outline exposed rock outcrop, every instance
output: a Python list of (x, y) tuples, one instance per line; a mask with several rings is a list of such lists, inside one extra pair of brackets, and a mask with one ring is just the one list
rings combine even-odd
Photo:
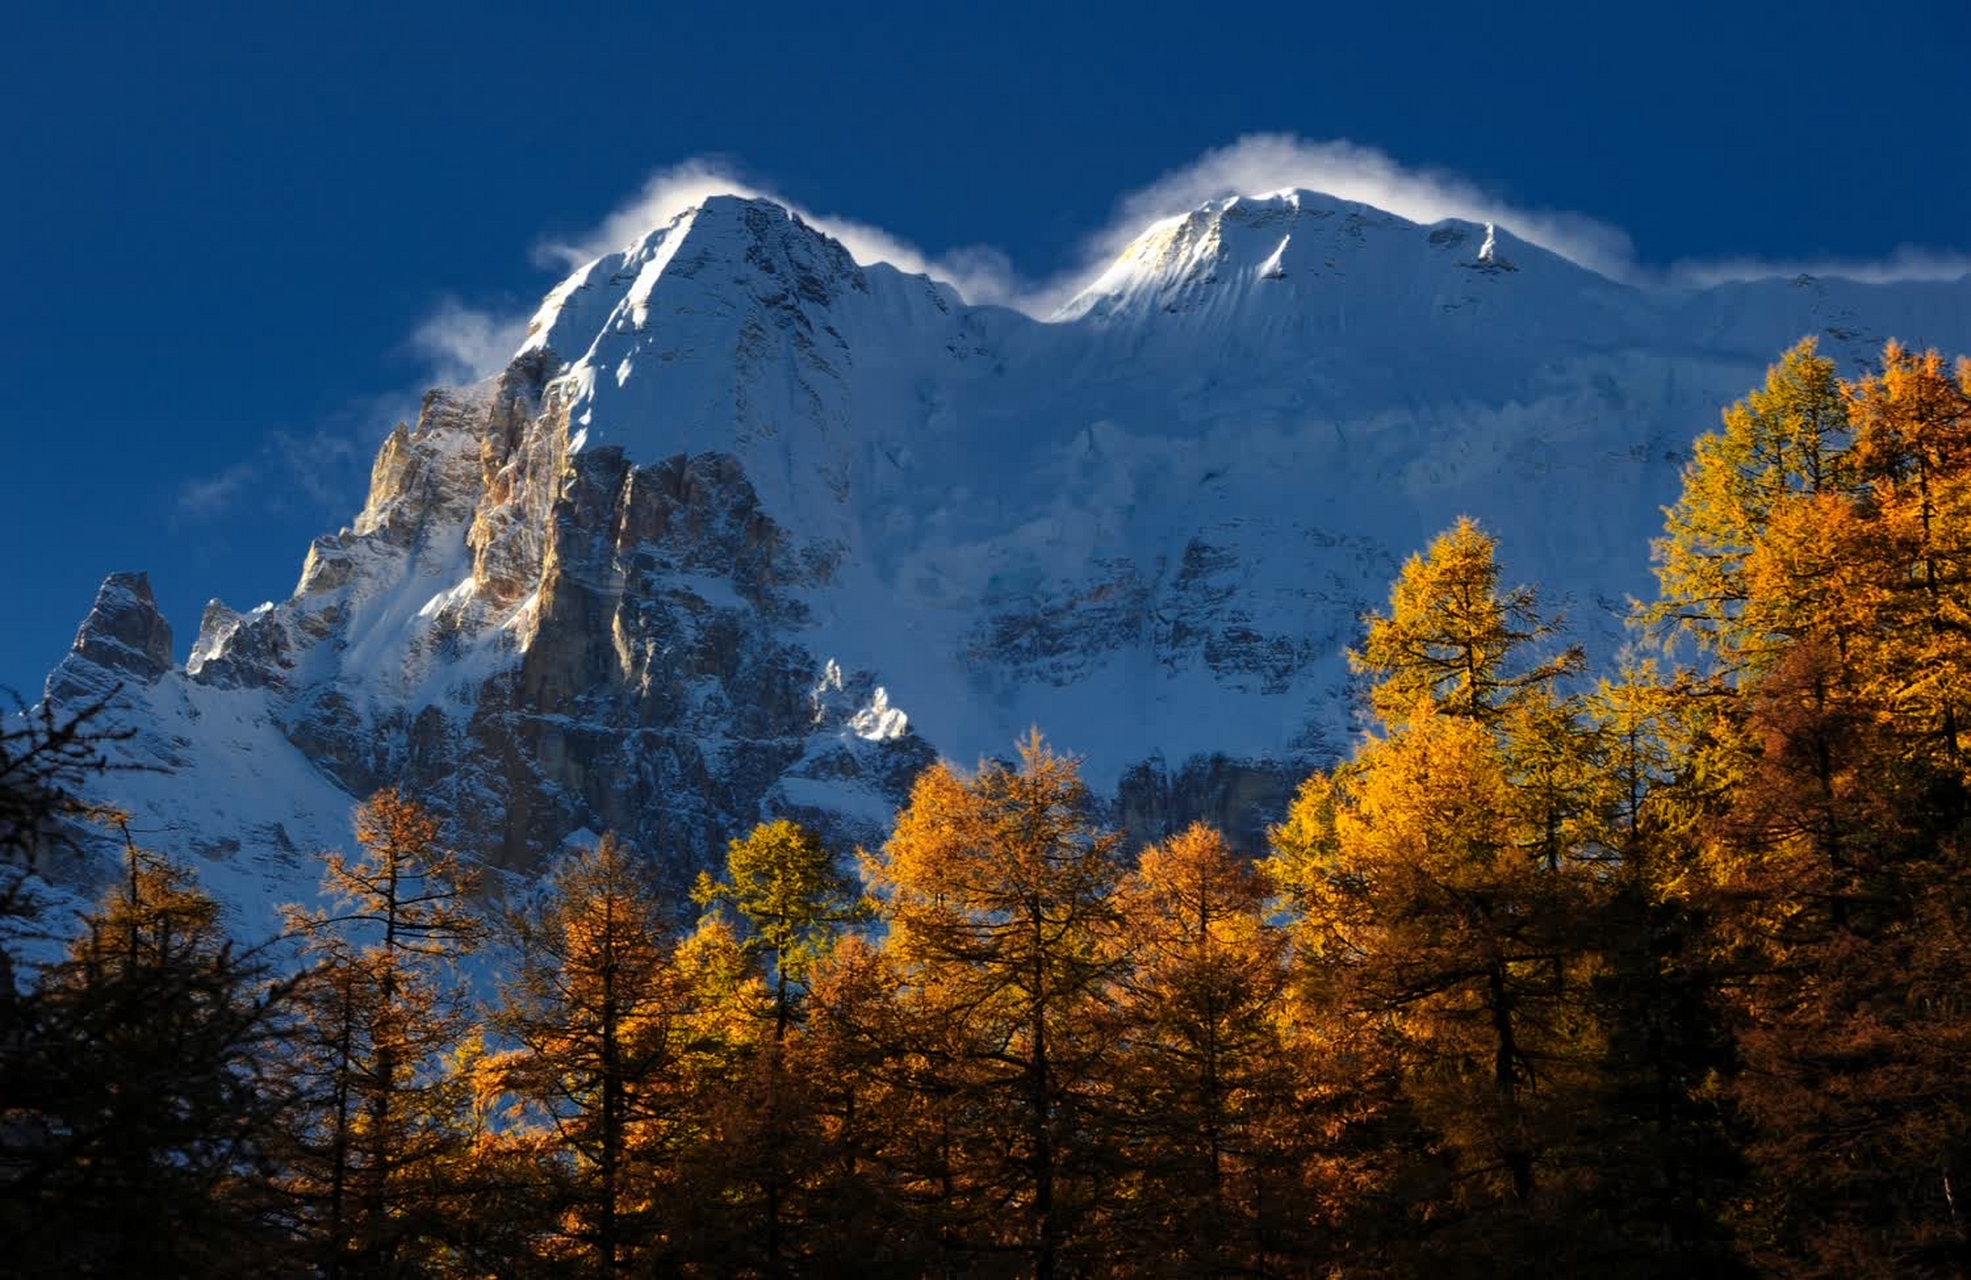
[[(183, 778), (144, 797), (212, 867), (283, 893), (312, 883), (314, 850), (345, 838), (349, 800), (400, 783), (439, 808), (459, 849), (523, 876), (571, 842), (611, 831), (641, 847), (681, 887), (753, 821), (786, 813), (826, 827), (840, 845), (878, 842), (915, 777), (932, 759), (1001, 755), (1030, 724), (1086, 758), (1086, 775), (1133, 840), (1154, 840), (1201, 819), (1255, 851), (1308, 767), (1333, 761), (1355, 730), (1344, 651), (1408, 554), (1462, 512), (1495, 529), (1512, 576), (1588, 602), (1644, 588), (1647, 541), (1676, 485), (1681, 445), (1804, 331), (1852, 366), (1884, 332), (1971, 348), (1971, 285), (1876, 290), (1835, 280), (1738, 285), (1709, 294), (1649, 296), (1481, 223), (1424, 226), (1313, 192), (1220, 200), (1148, 229), (1051, 322), (962, 301), (950, 286), (865, 263), (772, 202), (717, 196), (578, 269), (549, 294), (513, 362), (479, 387), (433, 393), (380, 447), (361, 512), (310, 547), (292, 594), (249, 611), (208, 604), (182, 674), (143, 575), (112, 576), (47, 689), (57, 702), (131, 691), (130, 760)], [(1613, 648), (1619, 608), (1573, 619), (1590, 646)]]
[(1195, 822), (1205, 823), (1224, 833), (1233, 848), (1255, 855), (1265, 851), (1267, 828), (1281, 819), (1297, 786), (1314, 765), (1329, 763), (1315, 756), (1266, 760), (1236, 760), (1220, 755), (1194, 756), (1174, 770), (1161, 760), (1144, 761), (1124, 774), (1115, 797), (1114, 819), (1132, 843), (1145, 844), (1165, 839)]
[(153, 684), (173, 667), (171, 631), (157, 605), (146, 573), (121, 571), (106, 577), (77, 633), (70, 652), (48, 678), (44, 695), (55, 703), (77, 703), (100, 699), (124, 683)]

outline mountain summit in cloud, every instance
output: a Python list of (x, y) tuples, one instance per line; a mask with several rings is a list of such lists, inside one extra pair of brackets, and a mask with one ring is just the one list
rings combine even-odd
[[(866, 220), (805, 209), (731, 159), (701, 156), (657, 171), (629, 198), (585, 232), (544, 241), (534, 247), (535, 262), (567, 270), (615, 252), (715, 195), (771, 200), (841, 244), (860, 265), (885, 264), (951, 285), (968, 304), (1006, 306), (1040, 319), (1054, 318), (1105, 274), (1138, 238), (1214, 202), (1291, 191), (1319, 192), (1425, 225), (1450, 220), (1509, 228), (1512, 235), (1615, 281), (1653, 292), (1697, 292), (1719, 284), (1810, 275), (1874, 283), (1952, 282), (1971, 274), (1971, 258), (1951, 250), (1901, 246), (1880, 259), (1766, 261), (1745, 256), (1650, 265), (1639, 258), (1630, 234), (1603, 219), (1582, 213), (1528, 208), (1459, 173), (1406, 166), (1378, 149), (1342, 140), (1311, 140), (1285, 133), (1254, 133), (1203, 154), (1118, 199), (1107, 222), (1082, 239), (1064, 268), (1045, 275), (1022, 273), (1003, 249), (980, 243), (933, 254)], [(410, 345), (430, 358), (434, 378), (458, 380), (464, 373), (497, 373), (507, 349), (500, 341), (524, 327), (525, 316), (486, 313), (449, 298), (418, 326)]]
[(1032, 724), (1087, 758), (1086, 775), (1139, 836), (1205, 817), (1250, 843), (1310, 764), (1339, 755), (1355, 731), (1344, 651), (1408, 554), (1462, 513), (1496, 531), (1509, 572), (1565, 601), (1579, 638), (1608, 650), (1690, 443), (1800, 335), (1857, 368), (1887, 339), (1971, 349), (1971, 282), (1862, 283), (1809, 276), (1660, 291), (1612, 278), (1503, 222), (1442, 215), (1423, 222), (1358, 200), (1293, 189), (1213, 198), (1143, 226), (1046, 321), (857, 253), (798, 212), (762, 197), (703, 193), (584, 259), (547, 296), (499, 372), (469, 389), (433, 391), (377, 453), (366, 503), (348, 527), (314, 540), (290, 597), (244, 611), (213, 601), (181, 666), (141, 577), (113, 576), (47, 691), (58, 702), (123, 683), (129, 759), (157, 769), (108, 778), (105, 794), (147, 814), (249, 913), (308, 892), (316, 849), (346, 842), (351, 799), (400, 783), (444, 814), (453, 844), (520, 876), (570, 842), (613, 830), (684, 882), (736, 832), (769, 814), (798, 815), (847, 839), (876, 840), (913, 776), (931, 759), (1001, 754)]

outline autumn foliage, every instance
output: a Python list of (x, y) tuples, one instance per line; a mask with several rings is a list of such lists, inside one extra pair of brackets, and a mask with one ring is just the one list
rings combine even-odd
[[(1197, 824), (1128, 846), (1072, 758), (1033, 733), (1006, 759), (923, 771), (882, 841), (846, 849), (783, 817), (732, 840), (684, 903), (613, 837), (557, 858), (536, 883), (481, 886), (434, 814), (387, 790), (358, 810), (355, 856), (328, 855), (321, 907), (292, 910), (278, 946), (242, 951), (186, 868), (126, 837), (123, 869), (59, 958), (0, 988), (0, 1214), (17, 1264), (48, 1274), (415, 1276), (1961, 1276), (1971, 1272), (1971, 876), (1966, 721), (1971, 715), (1971, 368), (1889, 345), (1873, 373), (1848, 381), (1806, 341), (1695, 445), (1622, 669), (1596, 681), (1535, 589), (1512, 585), (1489, 533), (1462, 519), (1409, 561), (1350, 656), (1366, 730), (1349, 758), (1313, 773), (1257, 850)], [(8, 802), (67, 793), (85, 734)], [(0, 923), (27, 919), (15, 894), (0, 899)]]

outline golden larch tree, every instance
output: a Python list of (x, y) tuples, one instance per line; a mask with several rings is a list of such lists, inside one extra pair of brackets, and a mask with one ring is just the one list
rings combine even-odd
[(1094, 1031), (1116, 953), (1107, 943), (1117, 924), (1118, 835), (1097, 829), (1076, 761), (1050, 750), (1036, 731), (1020, 744), (1017, 766), (985, 761), (970, 779), (941, 763), (921, 774), (889, 841), (867, 867), (909, 1001), (945, 1056), (923, 1083), (967, 1101), (953, 1116), (962, 1129), (944, 1144), (950, 1200), (943, 1208), (984, 1248), (1024, 1250), (1037, 1277), (1053, 1276), (1075, 1241), (1075, 1226), (1090, 1212), (1096, 1152), (1090, 1149), (1087, 1111), (1096, 1101), (1088, 1084), (1109, 1048)]

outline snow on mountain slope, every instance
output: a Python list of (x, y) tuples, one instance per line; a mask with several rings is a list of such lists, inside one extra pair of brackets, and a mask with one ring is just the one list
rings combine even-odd
[(458, 844), (498, 866), (525, 872), (575, 833), (618, 830), (683, 879), (758, 816), (790, 812), (872, 841), (924, 762), (1002, 753), (1032, 723), (1086, 757), (1089, 777), (1139, 835), (1203, 815), (1251, 841), (1309, 763), (1344, 751), (1351, 728), (1343, 652), (1407, 555), (1463, 512), (1498, 532), (1509, 574), (1542, 583), (1599, 651), (1619, 643), (1623, 596), (1647, 589), (1647, 550), (1692, 439), (1803, 333), (1856, 368), (1887, 338), (1971, 350), (1971, 283), (1872, 285), (1807, 278), (1652, 292), (1610, 281), (1492, 226), (1453, 221), (1426, 226), (1311, 192), (1217, 201), (1148, 229), (1050, 322), (963, 302), (950, 287), (852, 256), (772, 202), (717, 196), (575, 272), (547, 296), (511, 366), (482, 388), (436, 394), (380, 451), (368, 503), (352, 527), (314, 543), (293, 596), (247, 615), (213, 604), (183, 669), (158, 656), (156, 608), (118, 578), (48, 689), (60, 701), (119, 677), (132, 688), (136, 754), (171, 771), (105, 787), (152, 810), (179, 847), (261, 877), (238, 893), (267, 900), (321, 843), (346, 840), (349, 798), (400, 780), (445, 810)]
[(1589, 320), (1605, 338), (1639, 331), (1647, 325), (1647, 309), (1639, 295), (1493, 226), (1449, 219), (1426, 228), (1363, 204), (1299, 190), (1258, 198), (1230, 197), (1152, 227), (1130, 244), (1109, 268), (1061, 309), (1057, 319), (1139, 320), (1157, 311), (1183, 320), (1156, 322), (1158, 334), (1232, 328), (1292, 333), (1302, 337), (1371, 336), (1402, 339), (1414, 334), (1422, 316), (1434, 327), (1466, 332), (1507, 324), (1523, 336), (1568, 334)]

